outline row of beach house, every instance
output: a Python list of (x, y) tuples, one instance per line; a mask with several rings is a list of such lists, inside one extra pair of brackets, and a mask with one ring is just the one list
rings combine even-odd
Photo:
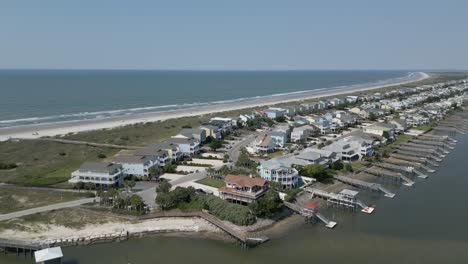
[[(249, 148), (256, 153), (266, 153), (285, 148), (289, 144), (303, 145), (319, 137), (335, 135), (331, 143), (321, 147), (307, 147), (294, 155), (288, 155), (260, 162), (257, 171), (263, 180), (278, 182), (285, 188), (292, 188), (297, 186), (300, 180), (298, 169), (308, 164), (324, 164), (338, 160), (355, 161), (374, 154), (374, 147), (388, 140), (392, 140), (397, 133), (402, 133), (412, 126), (417, 126), (442, 117), (453, 104), (461, 105), (463, 97), (452, 97), (457, 93), (461, 93), (467, 90), (467, 80), (454, 82), (411, 88), (402, 88), (391, 91), (364, 96), (350, 96), (279, 108), (271, 108), (248, 115), (241, 115), (235, 118), (214, 118), (197, 128), (184, 128), (178, 134), (162, 142), (153, 143), (130, 154), (119, 155), (110, 163), (86, 162), (77, 170), (72, 173), (70, 183), (93, 183), (99, 185), (120, 185), (126, 176), (148, 177), (151, 167), (156, 166), (161, 167), (170, 162), (177, 161), (196, 154), (208, 137), (219, 139), (258, 116), (274, 119), (285, 117), (287, 121), (266, 129), (257, 136)], [(371, 114), (378, 118), (373, 124), (362, 124)], [(352, 127), (359, 129), (340, 137), (339, 132)], [(431, 101), (432, 98), (448, 97), (445, 101)], [(392, 114), (396, 111), (399, 113), (399, 118)], [(340, 110), (345, 105), (347, 110)]]
[[(277, 118), (283, 115), (289, 117), (288, 125), (279, 125), (260, 134), (255, 140), (250, 148), (251, 152), (260, 153), (270, 152), (280, 149), (284, 149), (285, 141), (292, 144), (309, 142), (321, 136), (335, 134), (347, 128), (359, 126), (359, 128), (348, 134), (334, 138), (331, 143), (322, 147), (315, 146), (306, 148), (293, 155), (287, 155), (266, 160), (260, 162), (257, 171), (262, 178), (279, 183), (285, 188), (297, 187), (301, 178), (298, 171), (301, 167), (311, 164), (325, 164), (339, 160), (346, 162), (357, 161), (374, 154), (374, 149), (381, 144), (394, 139), (396, 134), (403, 133), (413, 126), (421, 125), (442, 118), (453, 105), (462, 105), (464, 96), (454, 96), (467, 90), (466, 81), (456, 82), (413, 88), (403, 88), (404, 93), (397, 91), (391, 91), (383, 95), (377, 94), (373, 98), (387, 98), (391, 96), (398, 96), (407, 95), (402, 101), (405, 108), (393, 109), (387, 105), (388, 99), (381, 99), (375, 102), (368, 102), (369, 98), (353, 97), (354, 102), (363, 102), (346, 111), (342, 110), (332, 110), (320, 115), (295, 114), (290, 116), (286, 109), (275, 108), (265, 112), (276, 113), (272, 117)], [(378, 120), (372, 123), (362, 124), (363, 120), (368, 118), (368, 112), (356, 112), (355, 109), (365, 110), (374, 109), (377, 114)], [(442, 96), (451, 97), (444, 100), (427, 103), (432, 98), (441, 98)], [(399, 110), (399, 116), (392, 115), (395, 110)], [(373, 104), (373, 108), (368, 107)]]
[(148, 146), (136, 149), (132, 154), (122, 154), (115, 156), (112, 162), (85, 162), (75, 171), (71, 175), (70, 183), (90, 183), (98, 185), (114, 186), (118, 186), (122, 184), (124, 178), (130, 176), (144, 178), (150, 176), (150, 171), (152, 167), (162, 167), (169, 163), (175, 162), (194, 155), (198, 153), (202, 144), (206, 142), (208, 138), (219, 139), (228, 134), (238, 125), (237, 119), (225, 118), (212, 118), (209, 122), (203, 123), (199, 128), (184, 128), (176, 135), (164, 141), (150, 144)]

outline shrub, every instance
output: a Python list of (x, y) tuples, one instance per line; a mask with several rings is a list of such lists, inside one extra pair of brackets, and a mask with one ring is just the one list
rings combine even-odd
[(260, 198), (256, 201), (250, 204), (249, 206), (253, 213), (258, 217), (269, 217), (267, 218), (274, 216), (282, 207), (282, 202), (277, 192), (271, 189), (265, 193), (265, 195)]
[(256, 219), (252, 212), (248, 209), (250, 208), (241, 205), (235, 204), (230, 203), (219, 198), (214, 196), (205, 196), (204, 208), (208, 210), (208, 211), (222, 220), (226, 220), (238, 225), (249, 225), (255, 223)]
[(340, 160), (338, 160), (336, 161), (331, 164), (331, 168), (334, 170), (342, 170), (344, 167), (344, 165), (342, 161)]
[(293, 202), (297, 199), (295, 199), (298, 193), (299, 194), (301, 191), (301, 189), (289, 189), (287, 190), (286, 191), (285, 201), (288, 202)]
[(17, 164), (13, 163), (0, 163), (0, 170), (8, 170), (13, 169), (18, 167)]
[(346, 163), (344, 166), (345, 171), (349, 172), (353, 172), (353, 168), (351, 164), (350, 163)]
[(308, 165), (304, 166), (300, 173), (301, 173), (302, 176), (311, 177), (317, 179), (317, 181), (323, 181), (331, 177), (330, 175), (324, 167), (323, 165), (319, 164), (310, 164), (312, 165)]

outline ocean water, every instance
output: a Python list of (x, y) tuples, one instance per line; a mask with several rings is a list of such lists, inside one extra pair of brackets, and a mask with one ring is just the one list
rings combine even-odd
[(40, 123), (50, 123), (64, 121), (102, 118), (148, 112), (155, 112), (194, 107), (198, 105), (216, 104), (231, 100), (241, 100), (254, 97), (297, 92), (379, 82), (385, 80), (408, 77), (409, 71), (127, 71), (85, 70), (0, 70), (0, 127), (7, 127)]

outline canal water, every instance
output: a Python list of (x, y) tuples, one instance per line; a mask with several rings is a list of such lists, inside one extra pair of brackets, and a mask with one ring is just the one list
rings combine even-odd
[[(63, 263), (72, 264), (124, 264), (177, 263), (220, 263), (224, 264), (253, 263), (360, 263), (400, 264), (411, 263), (437, 264), (442, 263), (468, 263), (468, 137), (459, 137), (459, 142), (455, 150), (445, 159), (440, 168), (426, 180), (418, 180), (414, 187), (399, 188), (396, 198), (392, 199), (361, 193), (362, 199), (377, 206), (377, 210), (371, 215), (333, 210), (323, 212), (340, 224), (333, 230), (326, 229), (322, 224), (306, 224), (297, 216), (288, 219), (293, 225), (285, 235), (278, 229), (270, 235), (274, 237), (270, 242), (253, 249), (243, 249), (231, 243), (203, 238), (196, 235), (186, 236), (161, 236), (136, 239), (121, 243), (106, 244), (84, 247), (64, 248), (65, 257)], [(11, 256), (0, 256), (0, 263), (31, 263), (31, 261)]]

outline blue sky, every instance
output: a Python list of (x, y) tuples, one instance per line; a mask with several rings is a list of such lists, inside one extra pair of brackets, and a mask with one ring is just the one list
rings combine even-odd
[(0, 5), (0, 68), (99, 69), (209, 69), (226, 70), (239, 69), (262, 70), (303, 69), (468, 69), (468, 1), (447, 0), (443, 1), (419, 0), (366, 1), (354, 0), (338, 1), (252, 0), (248, 1), (238, 0), (145, 1), (131, 0), (39, 0), (1, 0)]

